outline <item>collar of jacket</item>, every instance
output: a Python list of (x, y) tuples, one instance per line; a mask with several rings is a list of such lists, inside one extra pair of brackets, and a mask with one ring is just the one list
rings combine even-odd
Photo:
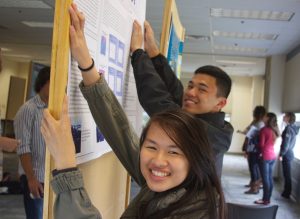
[(207, 122), (207, 123), (214, 124), (214, 126), (221, 127), (225, 126), (224, 125), (225, 113), (223, 112), (217, 112), (215, 113), (211, 113), (199, 114), (195, 115), (196, 117), (201, 119)]

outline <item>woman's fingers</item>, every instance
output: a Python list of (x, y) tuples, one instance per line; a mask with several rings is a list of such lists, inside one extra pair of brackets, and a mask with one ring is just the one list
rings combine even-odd
[(65, 122), (69, 123), (68, 107), (68, 98), (66, 94), (64, 97), (62, 108), (60, 119), (60, 123), (65, 123)]
[(78, 14), (80, 22), (80, 26), (82, 30), (84, 29), (85, 19), (85, 17), (83, 13), (81, 12)]
[(80, 23), (78, 15), (78, 10), (76, 4), (72, 3), (69, 9), (69, 12), (71, 17), (72, 27), (73, 25), (76, 31), (80, 30)]

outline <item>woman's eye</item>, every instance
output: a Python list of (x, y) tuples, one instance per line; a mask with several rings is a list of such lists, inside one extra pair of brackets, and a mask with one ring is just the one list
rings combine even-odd
[(146, 146), (147, 149), (151, 150), (155, 150), (157, 149), (153, 146)]
[(169, 151), (169, 154), (179, 155), (180, 154), (176, 151)]

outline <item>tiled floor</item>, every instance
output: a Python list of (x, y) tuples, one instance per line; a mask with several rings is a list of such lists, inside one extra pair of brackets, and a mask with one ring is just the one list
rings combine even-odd
[[(262, 190), (259, 195), (245, 195), (244, 192), (247, 189), (243, 186), (249, 182), (249, 178), (247, 166), (246, 161), (242, 156), (230, 155), (225, 155), (224, 162), (222, 182), (226, 198), (226, 201), (239, 203), (246, 204), (252, 204), (254, 200), (261, 198), (262, 194)], [(0, 195), (0, 219), (25, 219), (23, 206), (22, 199), (22, 195)], [(276, 219), (300, 219), (300, 204), (296, 204), (294, 201), (290, 200), (283, 199), (280, 195), (279, 191), (281, 190), (279, 185), (275, 183), (275, 186), (272, 197), (272, 204), (276, 204), (280, 206), (279, 207)], [(138, 192), (138, 188), (134, 183), (133, 185), (132, 193), (135, 194)]]
[[(248, 169), (246, 161), (242, 156), (232, 155), (225, 155), (224, 162), (222, 178), (222, 184), (224, 189), (226, 200), (227, 202), (231, 202), (243, 204), (253, 204), (253, 201), (262, 198), (262, 189), (258, 195), (247, 195), (243, 193), (248, 189), (243, 186), (249, 183), (249, 178)], [(274, 188), (271, 200), (271, 204), (275, 204), (279, 206), (276, 219), (300, 219), (300, 204), (295, 203), (294, 201), (285, 199), (281, 197), (281, 186), (275, 182)]]

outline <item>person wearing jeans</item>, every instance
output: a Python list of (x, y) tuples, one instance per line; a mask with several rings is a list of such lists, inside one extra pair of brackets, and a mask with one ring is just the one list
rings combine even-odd
[(260, 168), (263, 182), (263, 195), (262, 199), (257, 200), (253, 203), (257, 204), (261, 204), (268, 205), (270, 202), (271, 197), (273, 188), (273, 177), (272, 179), (273, 166), (275, 162), (276, 158), (276, 155), (274, 150), (274, 146), (276, 139), (279, 135), (279, 132), (277, 122), (277, 118), (275, 114), (269, 112), (266, 119), (264, 128), (262, 128), (259, 134), (259, 142), (258, 146), (260, 150), (261, 154)]
[(274, 160), (261, 160), (261, 167), (260, 167), (262, 175), (263, 185), (263, 196), (262, 200), (264, 200), (264, 203), (262, 204), (269, 204), (272, 195), (273, 185), (273, 180), (272, 176), (273, 168), (275, 162), (275, 158)]
[(279, 158), (282, 162), (282, 168), (284, 179), (284, 189), (281, 195), (285, 198), (289, 199), (291, 194), (292, 189), (291, 170), (291, 163), (294, 158), (294, 153), (293, 151), (296, 141), (297, 134), (299, 133), (299, 127), (295, 123), (296, 118), (295, 114), (291, 112), (287, 112), (284, 117), (283, 119), (284, 121), (287, 125), (284, 130), (282, 134), (282, 140)]

